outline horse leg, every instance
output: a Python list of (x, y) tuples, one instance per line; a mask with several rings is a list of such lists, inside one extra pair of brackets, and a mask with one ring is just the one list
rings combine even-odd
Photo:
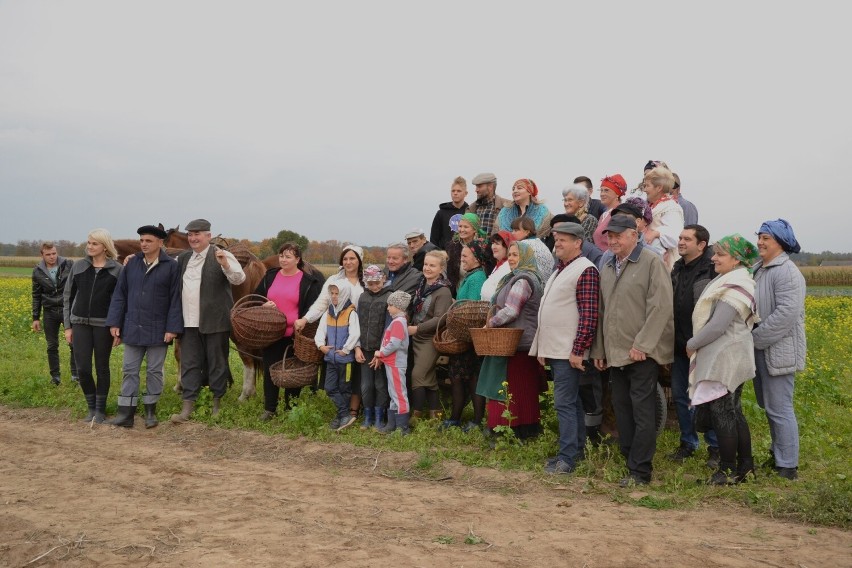
[(177, 380), (175, 385), (173, 388), (174, 392), (179, 394), (183, 392), (183, 389), (181, 381), (180, 349), (180, 340), (176, 338), (174, 341), (174, 357), (177, 363)]
[(238, 400), (243, 402), (256, 395), (256, 382), (258, 377), (262, 376), (263, 366), (260, 357), (256, 358), (249, 354), (240, 352), (240, 357), (243, 363), (244, 369), (242, 390)]

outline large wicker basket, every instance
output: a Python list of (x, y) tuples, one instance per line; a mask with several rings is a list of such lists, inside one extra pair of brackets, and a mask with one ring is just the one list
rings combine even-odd
[(300, 331), (294, 332), (294, 352), (296, 357), (300, 360), (307, 363), (320, 363), (323, 359), (323, 354), (317, 347), (314, 339), (319, 323), (319, 319), (315, 322), (309, 323)]
[(445, 313), (439, 319), (435, 335), (433, 338), (433, 345), (438, 352), (443, 354), (454, 355), (466, 352), (471, 348), (470, 342), (461, 341), (452, 336), (445, 323), (442, 323), (447, 314)]
[[(481, 327), (470, 329), (471, 336), (475, 351), (480, 356), (502, 356), (509, 357), (515, 355), (516, 351), (524, 330), (521, 328), (503, 328)], [(492, 306), (486, 315), (486, 319), (490, 319), (492, 310), (496, 310), (496, 306)]]
[(471, 342), (469, 328), (481, 328), (485, 325), (488, 312), (490, 308), (490, 302), (486, 301), (462, 300), (457, 302), (449, 309), (447, 317), (447, 328), (451, 336), (461, 341)]
[(299, 388), (313, 384), (316, 381), (318, 373), (318, 365), (314, 363), (308, 363), (301, 361), (295, 357), (286, 357), (290, 348), (289, 345), (285, 350), (282, 361), (274, 363), (270, 366), (270, 378), (275, 385), (281, 388)]
[(262, 349), (278, 340), (283, 338), (287, 323), (286, 316), (273, 306), (264, 306), (268, 299), (260, 295), (250, 294), (238, 300), (231, 310), (231, 319), (232, 329), (239, 345), (252, 349)]

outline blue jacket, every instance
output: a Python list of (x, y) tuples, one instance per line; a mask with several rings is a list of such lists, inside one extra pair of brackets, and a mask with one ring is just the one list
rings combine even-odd
[(146, 271), (143, 252), (133, 255), (120, 275), (112, 297), (106, 322), (107, 327), (121, 327), (121, 339), (126, 345), (141, 346), (162, 345), (166, 331), (180, 335), (184, 331), (181, 300), (181, 280), (179, 264), (161, 249), (157, 265)]

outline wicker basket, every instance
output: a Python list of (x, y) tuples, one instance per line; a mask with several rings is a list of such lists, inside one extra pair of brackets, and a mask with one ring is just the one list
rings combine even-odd
[(248, 246), (242, 243), (237, 243), (227, 248), (228, 251), (232, 253), (239, 263), (244, 268), (253, 260), (257, 260), (257, 257), (249, 250)]
[(470, 342), (461, 341), (453, 337), (450, 331), (442, 321), (447, 315), (445, 312), (439, 319), (435, 335), (433, 338), (433, 345), (438, 352), (444, 354), (454, 355), (466, 352), (471, 348)]
[(318, 365), (314, 363), (308, 363), (301, 361), (295, 357), (286, 357), (291, 346), (286, 346), (282, 361), (274, 363), (270, 366), (270, 377), (272, 382), (277, 386), (281, 388), (299, 388), (313, 384), (316, 381), (318, 373)]
[(294, 352), (296, 357), (300, 360), (307, 363), (320, 363), (323, 359), (323, 354), (317, 347), (314, 339), (319, 323), (319, 319), (315, 322), (309, 323), (300, 331), (294, 332)]
[(231, 310), (231, 322), (234, 335), (241, 346), (253, 349), (262, 349), (278, 340), (283, 338), (287, 323), (286, 316), (273, 306), (264, 306), (268, 299), (260, 295), (250, 294), (238, 300)]
[(462, 341), (471, 342), (469, 328), (481, 328), (486, 324), (487, 315), (491, 305), (488, 301), (461, 300), (455, 303), (448, 312), (447, 321), (447, 327), (451, 336)]
[[(522, 328), (503, 328), (481, 327), (470, 329), (471, 336), (475, 351), (480, 356), (500, 356), (509, 357), (515, 355), (519, 343), (524, 331)], [(486, 316), (486, 320), (490, 319), (493, 310), (496, 310), (496, 306), (492, 306), (489, 310)]]

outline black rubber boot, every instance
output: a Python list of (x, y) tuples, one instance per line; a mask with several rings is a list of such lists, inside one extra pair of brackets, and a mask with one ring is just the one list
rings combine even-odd
[(107, 396), (103, 395), (96, 395), (95, 400), (95, 411), (94, 422), (98, 424), (102, 424), (106, 421), (106, 417), (105, 410), (106, 406)]
[(134, 424), (134, 418), (136, 410), (136, 407), (130, 406), (119, 406), (116, 416), (111, 420), (106, 422), (107, 424), (126, 428), (132, 428)]
[(158, 420), (156, 414), (156, 403), (152, 403), (148, 404), (144, 404), (145, 414), (145, 428), (147, 429), (155, 427), (158, 425)]
[(84, 394), (85, 399), (88, 407), (88, 412), (87, 416), (83, 420), (83, 422), (91, 423), (95, 417), (96, 409), (95, 411), (96, 399), (96, 394)]
[(404, 436), (410, 434), (409, 419), (410, 414), (399, 414), (397, 413), (395, 417), (396, 425), (396, 429)]
[(388, 409), (387, 414), (387, 422), (381, 428), (377, 428), (377, 431), (383, 434), (389, 434), (394, 431), (397, 427), (396, 416), (397, 418), (397, 411), (395, 410)]

